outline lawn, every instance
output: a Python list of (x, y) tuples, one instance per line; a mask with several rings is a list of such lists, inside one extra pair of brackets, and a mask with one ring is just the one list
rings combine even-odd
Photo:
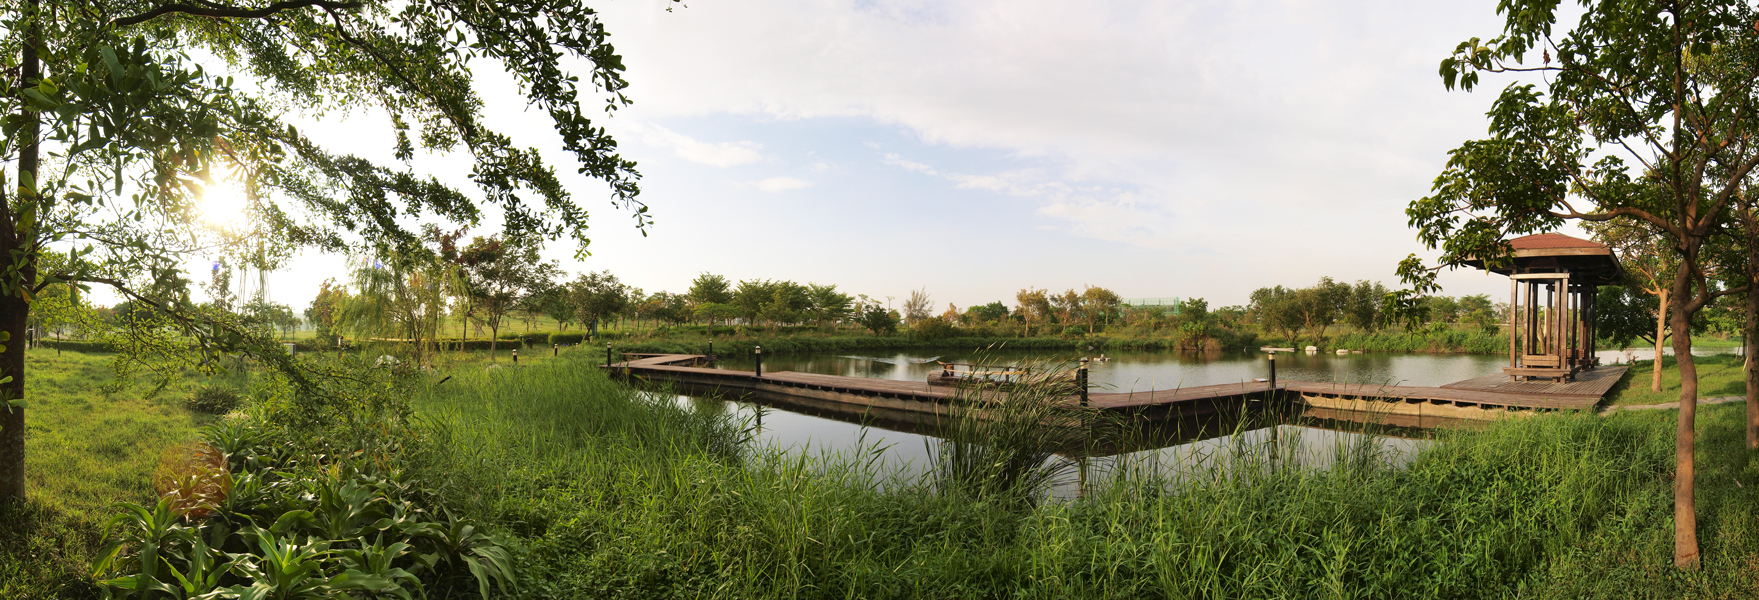
[(1, 510), (9, 513), (0, 518), (0, 598), (44, 598), (86, 590), (86, 569), (100, 539), (99, 527), (107, 515), (105, 506), (118, 501), (138, 502), (153, 496), (150, 478), (161, 453), (169, 446), (195, 437), (198, 428), (216, 417), (183, 408), (182, 403), (192, 387), (206, 381), (196, 377), (154, 394), (147, 386), (135, 386), (107, 395), (99, 388), (113, 380), (112, 355), (35, 349), (27, 351), (26, 399), (28, 404), (26, 450), (28, 505)]
[[(1651, 391), (1653, 361), (1636, 361), (1609, 393), (1607, 402), (1612, 405), (1633, 405), (1654, 404), (1679, 401), (1680, 377), (1673, 356), (1665, 356), (1662, 369), (1662, 392)], [(1745, 396), (1744, 357), (1730, 354), (1696, 356), (1695, 364), (1698, 371), (1699, 391), (1697, 396), (1701, 399), (1728, 396)]]

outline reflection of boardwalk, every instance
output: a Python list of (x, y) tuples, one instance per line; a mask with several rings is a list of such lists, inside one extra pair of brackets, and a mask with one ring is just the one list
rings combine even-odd
[[(1458, 420), (1497, 418), (1512, 411), (1576, 410), (1594, 407), (1627, 368), (1620, 366), (1589, 370), (1570, 383), (1511, 382), (1503, 375), (1467, 380), (1438, 387), (1362, 385), (1289, 381), (1278, 383), (1278, 391), (1293, 392), (1306, 406), (1333, 411), (1364, 411), (1387, 414), (1432, 415)], [(859, 413), (877, 410), (903, 415), (940, 415), (957, 391), (920, 382), (793, 372), (756, 373), (710, 368), (710, 358), (703, 355), (629, 355), (627, 360), (609, 366), (620, 375), (693, 387), (738, 392), (746, 391), (779, 394), (806, 401), (820, 409)], [(1265, 383), (1236, 383), (1144, 392), (1095, 392), (1088, 395), (1090, 406), (1105, 411), (1139, 413), (1155, 419), (1206, 414), (1244, 402), (1262, 400), (1269, 389)]]

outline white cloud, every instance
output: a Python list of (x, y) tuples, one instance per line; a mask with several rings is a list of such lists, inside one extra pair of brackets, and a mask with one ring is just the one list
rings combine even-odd
[[(752, 3), (699, 3), (665, 14), (656, 5), (608, 4), (607, 26), (618, 35), (640, 111), (665, 118), (736, 114), (774, 121), (850, 117), (903, 127), (926, 142), (960, 148), (993, 148), (1040, 165), (1030, 185), (1105, 186), (1131, 190), (1133, 206), (1163, 211), (1232, 206), (1236, 210), (1295, 210), (1321, 203), (1336, 211), (1401, 211), (1405, 203), (1424, 194), (1450, 148), (1484, 131), (1483, 109), (1494, 94), (1446, 92), (1434, 67), (1460, 40), (1500, 30), (1494, 2), (1426, 3), (1374, 0), (1319, 3), (1290, 0), (1247, 0), (1236, 3), (1053, 2), (1049, 0), (981, 0), (953, 3), (918, 0), (771, 0)], [(960, 187), (1018, 194), (1023, 179), (969, 174), (956, 182)], [(898, 158), (897, 166), (928, 175), (927, 166)]]
[(763, 157), (759, 151), (762, 146), (754, 142), (746, 141), (713, 143), (701, 141), (658, 125), (647, 123), (622, 124), (621, 128), (637, 135), (647, 144), (671, 149), (676, 156), (698, 163), (719, 167), (728, 167), (759, 162)]
[(807, 188), (813, 185), (811, 182), (796, 178), (788, 177), (775, 177), (761, 180), (755, 184), (757, 188), (767, 192), (775, 192)]

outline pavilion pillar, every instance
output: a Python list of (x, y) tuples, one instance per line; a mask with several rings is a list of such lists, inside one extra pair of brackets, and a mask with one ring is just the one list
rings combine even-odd
[[(1509, 341), (1509, 368), (1518, 368), (1518, 346), (1517, 337), (1519, 330), (1517, 326), (1517, 315), (1521, 313), (1519, 301), (1519, 280), (1511, 278), (1511, 299), (1509, 305), (1508, 321), (1509, 325), (1508, 333)], [(1511, 380), (1519, 379), (1511, 376)]]

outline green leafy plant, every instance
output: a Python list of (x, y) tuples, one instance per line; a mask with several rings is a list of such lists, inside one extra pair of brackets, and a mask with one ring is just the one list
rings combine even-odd
[(237, 409), (240, 403), (241, 396), (237, 390), (227, 386), (216, 384), (199, 386), (186, 400), (185, 405), (190, 409), (213, 414), (225, 414)]

